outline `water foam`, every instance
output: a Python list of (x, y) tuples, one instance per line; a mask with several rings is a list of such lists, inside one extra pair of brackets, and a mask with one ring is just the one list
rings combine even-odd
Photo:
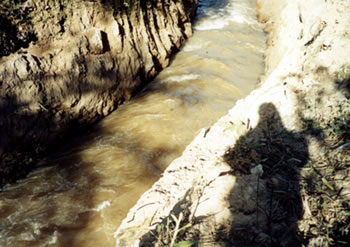
[(193, 74), (184, 74), (186, 75), (177, 76), (173, 76), (169, 77), (165, 80), (162, 80), (161, 83), (168, 82), (177, 82), (188, 81), (195, 80), (199, 78), (199, 75)]
[(100, 212), (104, 209), (111, 206), (111, 202), (109, 201), (105, 201), (103, 202), (96, 208), (90, 209), (93, 211)]
[(57, 243), (58, 238), (58, 234), (56, 230), (55, 229), (54, 234), (52, 234), (47, 242), (47, 246), (53, 245)]
[(248, 12), (255, 11), (250, 8), (246, 5), (248, 4), (243, 1), (233, 0), (222, 0), (214, 1), (208, 0), (203, 2), (199, 6), (198, 13), (198, 17), (193, 29), (202, 31), (205, 30), (210, 30), (223, 29), (231, 23), (236, 23), (243, 24), (254, 25), (258, 24), (256, 20), (249, 15)]

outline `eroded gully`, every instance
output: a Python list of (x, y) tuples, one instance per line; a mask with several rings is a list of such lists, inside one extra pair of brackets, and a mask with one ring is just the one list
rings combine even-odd
[(114, 246), (115, 242), (113, 235), (130, 207), (134, 205), (139, 197), (156, 181), (172, 160), (181, 155), (184, 149), (202, 128), (207, 128), (232, 107), (237, 99), (242, 98), (255, 88), (263, 71), (263, 54), (265, 39), (261, 24), (257, 22), (255, 15), (255, 0), (204, 0), (200, 2), (194, 29), (194, 35), (176, 56), (170, 67), (166, 69), (136, 97), (100, 122), (84, 135), (71, 141), (58, 153), (47, 159), (45, 166), (34, 171), (26, 178), (13, 185), (7, 186), (0, 194), (0, 246), (99, 246), (103, 243), (103, 247)]

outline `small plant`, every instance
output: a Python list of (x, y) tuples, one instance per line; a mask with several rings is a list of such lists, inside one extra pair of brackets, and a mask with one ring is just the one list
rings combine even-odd
[(192, 246), (198, 242), (195, 240), (189, 240), (177, 241), (178, 238), (180, 233), (184, 233), (188, 228), (192, 227), (192, 223), (186, 223), (186, 220), (183, 213), (181, 212), (177, 218), (176, 216), (172, 214), (170, 215), (172, 216), (167, 218), (166, 223), (161, 223), (157, 226), (156, 231), (154, 234), (157, 240), (157, 246), (172, 247), (188, 247)]
[(336, 113), (334, 117), (328, 124), (328, 128), (331, 133), (339, 136), (342, 138), (346, 138), (346, 139), (350, 137), (350, 105), (349, 103), (347, 104), (340, 104), (336, 105), (336, 110), (335, 108)]
[(310, 133), (312, 135), (318, 136), (319, 135), (322, 133), (323, 133), (323, 128), (322, 128), (320, 123), (319, 122), (314, 120), (310, 118), (305, 118), (303, 119), (302, 119), (304, 126)]

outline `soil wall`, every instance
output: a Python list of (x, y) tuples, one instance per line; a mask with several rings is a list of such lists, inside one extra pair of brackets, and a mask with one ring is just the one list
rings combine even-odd
[(172, 56), (192, 34), (191, 21), (196, 10), (197, 0), (159, 0), (137, 1), (130, 0), (116, 1), (99, 1), (79, 0), (75, 1), (55, 0), (36, 1), (32, 0), (23, 1), (2, 1), (0, 8), (0, 38), (2, 51), (0, 61), (0, 186), (23, 175), (32, 168), (38, 158), (43, 157), (48, 149), (55, 149), (57, 143), (84, 126), (88, 126), (108, 114), (142, 88), (146, 83), (154, 78), (160, 70), (169, 65)]

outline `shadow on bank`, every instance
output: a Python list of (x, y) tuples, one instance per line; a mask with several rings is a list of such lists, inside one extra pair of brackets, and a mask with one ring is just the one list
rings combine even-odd
[[(232, 223), (221, 225), (215, 221), (215, 216), (210, 215), (191, 218), (196, 214), (189, 211), (192, 206), (186, 199), (176, 203), (169, 216), (163, 219), (156, 229), (145, 234), (141, 239), (140, 246), (161, 246), (169, 244), (176, 231), (175, 246), (289, 246), (301, 246), (297, 233), (297, 221), (303, 216), (303, 205), (299, 189), (300, 171), (309, 160), (307, 141), (302, 134), (289, 131), (285, 128), (278, 112), (272, 103), (267, 103), (260, 106), (260, 120), (256, 128), (249, 130), (247, 134), (239, 139), (234, 147), (227, 151), (224, 158), (232, 169), (230, 175), (236, 178), (235, 186), (228, 194), (227, 200), (232, 217)], [(187, 193), (192, 194), (191, 188)], [(213, 229), (208, 231), (202, 229)]]
[[(346, 148), (349, 144), (349, 128), (345, 125), (337, 135), (332, 126), (340, 120), (334, 115), (332, 119), (322, 119), (328, 121), (328, 126), (321, 128), (317, 121), (322, 120), (317, 117), (310, 119), (299, 118), (304, 128), (299, 132), (287, 130), (284, 126), (280, 114), (272, 103), (265, 103), (259, 107), (259, 122), (253, 130), (246, 124), (249, 131), (236, 142), (235, 146), (229, 149), (224, 156), (224, 160), (233, 169), (218, 176), (231, 176), (217, 181), (215, 186), (226, 187), (225, 195), (217, 195), (216, 191), (206, 193), (202, 199), (189, 200), (186, 196), (175, 205), (168, 216), (162, 219), (155, 229), (142, 236), (140, 246), (164, 246), (171, 242), (179, 244), (173, 246), (247, 246), (348, 246), (350, 221), (349, 212), (349, 195), (350, 187), (348, 170), (349, 166), (349, 152)], [(222, 209), (217, 208), (213, 215), (206, 214), (194, 217), (197, 209), (196, 202), (204, 204), (213, 197), (223, 198), (225, 202), (225, 209), (229, 210), (231, 216), (217, 221), (216, 215), (220, 214)], [(348, 102), (349, 98), (349, 79), (341, 83), (343, 89), (340, 89)], [(329, 141), (335, 139), (339, 141), (336, 146), (330, 145)], [(302, 104), (299, 111), (306, 111), (307, 105)], [(194, 193), (190, 188), (186, 193), (190, 195)], [(346, 117), (349, 124), (350, 114)], [(225, 184), (219, 185), (224, 180)], [(323, 147), (320, 151), (317, 147)]]
[(309, 159), (309, 155), (307, 141), (302, 133), (288, 131), (283, 124), (279, 113), (272, 103), (264, 103), (259, 110), (260, 119), (256, 128), (252, 129), (244, 136), (240, 138), (234, 147), (226, 152), (224, 159), (233, 168), (233, 175), (237, 176), (236, 184), (240, 184), (247, 180), (254, 184), (251, 188), (256, 191), (245, 191), (252, 194), (242, 208), (237, 208), (236, 202), (243, 199), (236, 196), (235, 188), (232, 191), (229, 200), (233, 215), (233, 221), (229, 228), (222, 227), (217, 233), (217, 237), (232, 246), (301, 246), (297, 233), (297, 223), (303, 215), (303, 206), (300, 194), (300, 170), (305, 166)]

